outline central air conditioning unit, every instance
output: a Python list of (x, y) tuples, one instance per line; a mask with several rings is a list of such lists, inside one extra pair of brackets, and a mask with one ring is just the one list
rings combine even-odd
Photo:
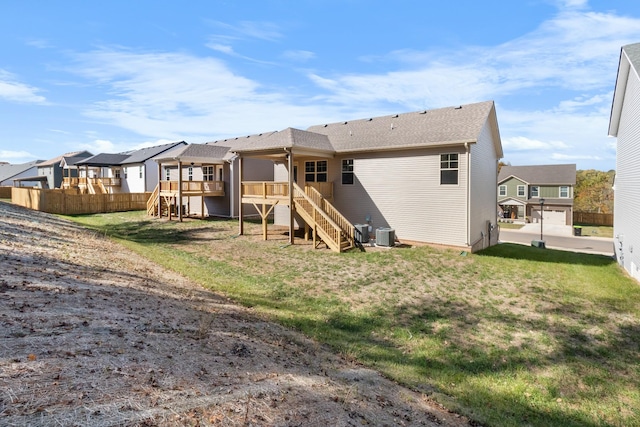
[(378, 228), (376, 231), (376, 246), (384, 246), (389, 247), (394, 246), (395, 242), (395, 230), (391, 228)]
[(355, 229), (355, 238), (358, 242), (363, 243), (368, 243), (369, 241), (369, 225), (367, 224), (356, 224), (354, 225)]

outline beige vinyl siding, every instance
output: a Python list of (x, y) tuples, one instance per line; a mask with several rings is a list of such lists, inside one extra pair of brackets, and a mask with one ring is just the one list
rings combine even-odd
[[(497, 207), (495, 202), (497, 197), (497, 166), (498, 156), (496, 152), (490, 121), (487, 120), (476, 144), (470, 144), (470, 220), (470, 244), (476, 248), (481, 249), (497, 243), (497, 228)], [(493, 225), (495, 230), (492, 234), (490, 243), (488, 232), (488, 223)]]
[[(336, 207), (353, 223), (363, 223), (369, 218), (374, 229), (381, 227), (394, 227), (397, 238), (405, 240), (460, 246), (466, 246), (466, 156), (462, 149), (425, 149), (410, 151), (377, 153), (342, 156), (331, 161), (329, 167), (330, 180), (334, 182), (334, 198)], [(459, 153), (459, 185), (440, 185), (440, 153)], [(341, 185), (341, 162), (342, 158), (354, 158), (354, 185)]]
[(617, 156), (614, 207), (614, 244), (618, 261), (632, 276), (640, 280), (640, 220), (640, 151), (640, 97), (640, 80), (636, 71), (632, 68), (629, 73), (620, 120), (617, 137)]

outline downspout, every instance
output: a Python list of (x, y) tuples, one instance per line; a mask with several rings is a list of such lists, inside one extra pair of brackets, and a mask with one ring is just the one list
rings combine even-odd
[(466, 153), (466, 166), (467, 180), (466, 184), (467, 190), (467, 245), (471, 251), (471, 244), (470, 246), (471, 238), (471, 192), (470, 169), (470, 150), (469, 143), (465, 141), (464, 145)]

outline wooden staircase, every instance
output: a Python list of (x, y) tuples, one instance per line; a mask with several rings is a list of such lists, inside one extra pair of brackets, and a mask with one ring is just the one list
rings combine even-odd
[(357, 245), (355, 238), (354, 226), (328, 201), (315, 189), (311, 187), (306, 187), (304, 191), (295, 183), (293, 198), (296, 211), (302, 218), (314, 231), (314, 238), (319, 237), (328, 247), (337, 252), (341, 252), (350, 249)]
[[(157, 185), (147, 201), (147, 215), (155, 217), (158, 216), (158, 198), (159, 186)], [(166, 198), (164, 197), (160, 197), (161, 209), (161, 213), (163, 216), (167, 216), (170, 208)]]

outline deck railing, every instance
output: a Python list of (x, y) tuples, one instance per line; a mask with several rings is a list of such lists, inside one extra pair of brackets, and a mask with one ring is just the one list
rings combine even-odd
[(289, 186), (288, 182), (276, 182), (254, 181), (242, 181), (242, 197), (257, 198), (284, 198), (289, 196)]
[[(218, 193), (222, 195), (224, 194), (224, 181), (183, 181), (181, 188), (183, 193)], [(161, 194), (164, 192), (177, 193), (179, 186), (179, 181), (160, 181), (159, 185)]]
[(355, 237), (355, 226), (345, 217), (314, 187), (307, 185), (305, 188), (305, 193), (334, 221), (340, 228), (351, 245), (354, 245)]

